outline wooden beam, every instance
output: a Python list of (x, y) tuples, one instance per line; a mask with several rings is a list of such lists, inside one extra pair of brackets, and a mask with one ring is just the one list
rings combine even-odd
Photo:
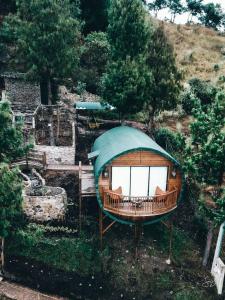
[(110, 223), (103, 231), (103, 235), (117, 222), (115, 221), (114, 221)]
[(81, 196), (82, 189), (82, 185), (81, 187), (82, 181), (82, 164), (80, 160), (79, 162), (79, 232), (81, 232), (82, 228), (82, 194)]
[(101, 208), (99, 208), (99, 224), (100, 240), (100, 251), (102, 251), (103, 243), (103, 214)]

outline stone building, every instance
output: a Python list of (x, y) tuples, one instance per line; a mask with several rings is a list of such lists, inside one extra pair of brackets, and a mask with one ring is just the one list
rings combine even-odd
[(38, 84), (33, 82), (29, 82), (25, 80), (24, 74), (20, 73), (5, 73), (0, 76), (0, 88), (2, 92), (2, 99), (8, 99), (11, 103), (12, 109), (14, 113), (18, 112), (23, 113), (30, 113), (34, 112), (38, 105), (41, 104), (41, 99), (40, 88)]

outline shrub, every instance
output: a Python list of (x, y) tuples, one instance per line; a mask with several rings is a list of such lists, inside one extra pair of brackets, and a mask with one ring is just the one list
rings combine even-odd
[(185, 91), (181, 94), (180, 100), (182, 107), (186, 114), (190, 115), (192, 112), (192, 111), (196, 104), (197, 99), (193, 93), (192, 94), (190, 90), (187, 90)]
[(217, 91), (217, 89), (212, 85), (211, 84), (197, 78), (192, 78), (190, 81), (189, 79), (190, 91), (200, 100), (201, 104), (206, 105), (211, 103), (214, 101)]
[(167, 151), (174, 154), (175, 153), (182, 151), (184, 148), (185, 143), (184, 138), (181, 133), (175, 133), (172, 131), (166, 128), (161, 128), (158, 130), (156, 130), (155, 135), (155, 141), (163, 148)]
[(215, 64), (213, 68), (215, 72), (218, 72), (220, 68), (218, 64)]

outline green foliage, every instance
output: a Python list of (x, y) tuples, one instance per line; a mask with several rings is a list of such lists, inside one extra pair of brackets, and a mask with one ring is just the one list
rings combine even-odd
[(190, 144), (187, 148), (186, 167), (188, 174), (199, 183), (203, 184), (216, 184), (220, 185), (222, 181), (223, 173), (225, 170), (224, 160), (225, 162), (225, 134), (224, 130), (225, 118), (225, 94), (223, 92), (218, 93), (214, 102), (205, 110), (200, 103), (193, 111), (195, 120), (191, 125), (191, 139)]
[(156, 115), (161, 111), (167, 109), (167, 110), (175, 108), (177, 104), (178, 98), (180, 91), (180, 85), (181, 75), (176, 66), (175, 59), (172, 47), (168, 41), (165, 35), (163, 27), (159, 26), (153, 32), (148, 48), (147, 60), (146, 63), (150, 72), (152, 73), (152, 81), (149, 87), (148, 95), (145, 100), (146, 109), (149, 113), (149, 118), (153, 124), (155, 115)]
[(223, 11), (220, 4), (214, 4), (212, 1), (211, 3), (205, 4), (203, 7), (203, 13), (199, 18), (200, 21), (207, 27), (211, 27), (215, 29), (218, 29), (223, 25), (224, 15)]
[(183, 109), (187, 115), (191, 115), (193, 108), (197, 106), (196, 105), (199, 100), (189, 89), (185, 89), (187, 90), (184, 90), (180, 97), (180, 101)]
[(151, 79), (151, 75), (146, 69), (146, 67), (143, 61), (131, 60), (129, 57), (125, 60), (118, 60), (114, 62), (111, 62), (110, 66), (102, 81), (103, 89), (103, 98), (110, 104), (118, 109), (118, 111), (124, 115), (130, 113), (134, 113), (140, 111), (142, 108), (145, 100), (147, 96), (147, 86), (150, 85)]
[(203, 9), (203, 3), (202, 5), (203, 0), (186, 0), (187, 8), (191, 15), (193, 16), (197, 16), (201, 14)]
[(175, 155), (175, 154), (183, 151), (185, 147), (185, 140), (181, 133), (176, 133), (166, 128), (161, 128), (157, 130), (156, 129), (154, 136), (156, 143), (158, 144), (164, 149), (170, 153)]
[(102, 83), (102, 91), (103, 99), (105, 100), (115, 107), (123, 114), (137, 112), (142, 109), (144, 101), (148, 95), (148, 91), (151, 81), (151, 72), (145, 67), (147, 46), (150, 35), (150, 28), (143, 5), (140, 0), (131, 1), (125, 0), (117, 0), (111, 2), (109, 13), (109, 18), (108, 37), (111, 49), (111, 58), (108, 63), (105, 75), (103, 76)]
[[(24, 66), (28, 76), (37, 80), (42, 81), (47, 90), (50, 82), (51, 83), (56, 79), (60, 79), (69, 76), (77, 64), (79, 59), (79, 53), (78, 49), (79, 43), (79, 36), (80, 24), (75, 13), (75, 9), (74, 4), (71, 4), (69, 0), (47, 0), (29, 1), (23, 0), (17, 2), (17, 13), (5, 18), (5, 24), (3, 30), (8, 31), (14, 39), (16, 50), (16, 59), (19, 64)], [(50, 90), (47, 92), (50, 94)]]
[(205, 81), (201, 80), (197, 78), (191, 78), (193, 79), (189, 80), (190, 90), (200, 101), (202, 105), (204, 105), (212, 103), (214, 101), (217, 91), (217, 89), (211, 84)]
[(167, 0), (155, 0), (151, 1), (149, 4), (148, 2), (148, 7), (151, 12), (153, 10), (155, 13), (155, 17), (157, 17), (159, 11), (167, 6)]
[(184, 12), (184, 8), (182, 4), (181, 0), (167, 0), (167, 5), (171, 13), (171, 21), (174, 22), (175, 20), (176, 15), (179, 14), (180, 14)]
[(21, 215), (22, 207), (22, 187), (21, 182), (18, 177), (18, 171), (15, 169), (10, 170), (6, 164), (0, 163), (0, 179), (1, 177), (0, 184), (0, 237), (6, 237), (13, 228), (13, 225), (16, 218)]
[(217, 64), (215, 64), (213, 68), (215, 72), (218, 72), (220, 68), (221, 67)]
[(102, 76), (106, 69), (106, 65), (108, 61), (110, 52), (110, 47), (107, 38), (106, 34), (102, 32), (93, 32), (85, 37), (83, 48), (82, 46), (81, 50), (80, 67), (78, 72), (75, 73), (74, 80), (80, 80), (86, 83), (87, 91), (94, 93), (98, 93), (100, 88), (100, 80)]
[(205, 295), (203, 291), (198, 289), (199, 288), (193, 287), (185, 288), (184, 288), (179, 291), (175, 293), (174, 300), (204, 300), (206, 296)]
[(66, 237), (58, 238), (46, 238), (42, 227), (38, 228), (38, 226), (29, 226), (19, 231), (6, 243), (8, 253), (12, 255), (19, 255), (31, 258), (64, 271), (75, 272), (82, 276), (89, 275), (100, 271), (100, 257), (97, 251), (96, 241), (88, 238), (84, 235), (76, 238), (64, 238)]
[(106, 31), (106, 30), (108, 23), (107, 16), (107, 12), (108, 4), (109, 0), (81, 0), (81, 16), (85, 23), (83, 29), (84, 34), (88, 34), (94, 31)]
[(109, 17), (108, 36), (109, 42), (111, 46), (111, 53), (113, 60), (125, 60), (128, 56), (132, 60), (138, 56), (142, 56), (146, 53), (150, 33), (149, 29), (149, 25), (146, 19), (146, 13), (144, 9), (143, 5), (140, 0), (128, 1), (130, 0), (116, 0), (111, 2), (109, 10)]
[(2, 102), (4, 101), (0, 102), (0, 163), (4, 161), (5, 162), (10, 162), (16, 158), (24, 155), (26, 150), (28, 149), (24, 148), (23, 142), (23, 138), (22, 129), (13, 127), (12, 122), (12, 118), (10, 106), (8, 102)]
[(78, 81), (77, 85), (76, 90), (79, 95), (81, 95), (85, 92), (86, 88), (86, 83), (79, 81)]

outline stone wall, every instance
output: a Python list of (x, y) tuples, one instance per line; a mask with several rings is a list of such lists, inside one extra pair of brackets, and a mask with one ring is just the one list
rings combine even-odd
[(37, 144), (42, 145), (50, 145), (50, 125), (51, 123), (55, 145), (60, 146), (72, 146), (74, 141), (74, 117), (75, 113), (64, 107), (59, 105), (54, 105), (50, 106), (42, 106), (39, 108), (35, 117), (35, 140)]
[(54, 146), (50, 146), (36, 145), (35, 148), (35, 150), (46, 153), (46, 159), (47, 165), (74, 165), (75, 161), (75, 147), (66, 147), (61, 146), (61, 147)]
[(44, 186), (47, 190), (46, 195), (42, 196), (33, 196), (29, 195), (29, 188), (24, 193), (23, 209), (26, 215), (32, 220), (38, 221), (42, 222), (52, 220), (63, 220), (65, 216), (67, 209), (67, 198), (66, 191), (62, 188), (58, 187), (54, 187)]
[(17, 111), (24, 112), (31, 111), (32, 113), (41, 102), (40, 89), (40, 88), (38, 84), (33, 83), (25, 81), (23, 78), (15, 77), (16, 78), (4, 76), (5, 83), (5, 87), (6, 95), (7, 98), (11, 103), (13, 111)]

